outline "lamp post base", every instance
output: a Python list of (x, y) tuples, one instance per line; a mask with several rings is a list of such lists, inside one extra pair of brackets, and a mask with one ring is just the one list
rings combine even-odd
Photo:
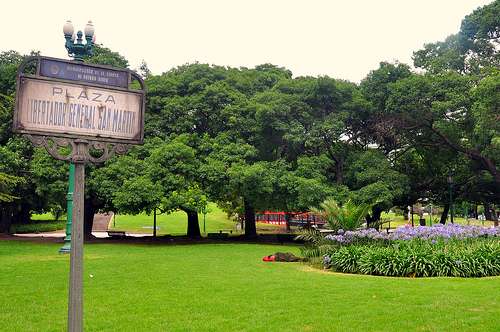
[(71, 251), (71, 238), (67, 236), (66, 236), (64, 240), (65, 242), (63, 246), (59, 249), (59, 253), (64, 254), (68, 253), (68, 255)]

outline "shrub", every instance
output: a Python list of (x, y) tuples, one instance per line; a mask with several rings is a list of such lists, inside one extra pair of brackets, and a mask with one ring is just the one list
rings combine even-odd
[(362, 246), (345, 246), (347, 247), (342, 247), (335, 251), (330, 255), (330, 262), (328, 267), (334, 267), (337, 271), (347, 273), (359, 273), (360, 271), (359, 263), (361, 258), (366, 251), (367, 248)]
[(395, 241), (388, 244), (381, 243), (367, 244), (357, 244), (339, 247), (327, 255), (325, 267), (341, 272), (389, 276), (420, 277), (446, 276), (463, 277), (479, 277), (500, 275), (500, 241), (496, 238), (475, 238), (477, 239), (440, 241), (428, 241), (417, 239), (406, 241)]
[(66, 225), (66, 221), (62, 220), (58, 220), (56, 221), (39, 221), (23, 224), (12, 224), (9, 231), (11, 234), (18, 233), (31, 233), (48, 232), (65, 229)]
[(320, 204), (320, 209), (311, 208), (311, 211), (315, 213), (328, 223), (329, 227), (333, 230), (337, 230), (341, 229), (346, 230), (354, 230), (361, 227), (369, 210), (370, 210), (371, 206), (366, 204), (356, 205), (350, 200), (341, 206), (333, 199), (329, 198)]

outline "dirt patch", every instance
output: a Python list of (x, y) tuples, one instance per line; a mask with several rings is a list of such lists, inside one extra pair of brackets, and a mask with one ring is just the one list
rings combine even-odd
[(62, 243), (64, 242), (63, 238), (53, 237), (41, 237), (43, 236), (35, 237), (29, 237), (15, 236), (13, 235), (0, 233), (0, 241), (7, 241), (11, 240), (18, 241), (23, 241), (39, 243)]

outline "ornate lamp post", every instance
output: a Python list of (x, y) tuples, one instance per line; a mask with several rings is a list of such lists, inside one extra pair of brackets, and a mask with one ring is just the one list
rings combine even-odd
[[(68, 313), (68, 330), (72, 332), (79, 332), (83, 331), (83, 300), (82, 296), (83, 240), (83, 217), (84, 173), (85, 166), (83, 158), (77, 158), (70, 165), (68, 200), (68, 214), (66, 232), (65, 243), (60, 252), (71, 252), (70, 271), (70, 283)], [(94, 27), (90, 20), (84, 28), (86, 44), (82, 44), (82, 39), (83, 33), (79, 30), (76, 35), (77, 37), (75, 42), (74, 28), (70, 20), (63, 25), (63, 31), (66, 42), (65, 46), (70, 57), (79, 62), (83, 62), (84, 56), (89, 56), (93, 54), (94, 37)], [(74, 214), (79, 221), (79, 226), (74, 230), (72, 228), (72, 219)], [(76, 199), (78, 203), (73, 212), (73, 193), (76, 192)], [(81, 152), (84, 152), (84, 144), (79, 144), (75, 147)], [(71, 241), (72, 236), (76, 240), (75, 247), (72, 248)], [(72, 235), (73, 230), (76, 233)]]
[(71, 21), (67, 21), (63, 26), (63, 30), (64, 36), (66, 40), (65, 46), (68, 52), (69, 56), (74, 58), (75, 61), (83, 61), (85, 56), (89, 56), (93, 54), (94, 38), (94, 33), (95, 29), (91, 21), (88, 22), (84, 29), (86, 44), (82, 44), (83, 38), (82, 40), (83, 35), (82, 31), (78, 31), (76, 35), (76, 43), (75, 40), (74, 28)]
[(69, 179), (68, 192), (66, 197), (67, 199), (67, 214), (66, 233), (64, 240), (64, 244), (59, 250), (60, 253), (71, 253), (71, 237), (72, 219), (73, 201), (74, 183), (75, 165), (72, 163), (70, 163), (69, 168)]
[[(91, 56), (93, 53), (93, 49), (95, 38), (94, 27), (91, 21), (88, 22), (84, 29), (86, 44), (82, 44), (82, 32), (78, 31), (76, 35), (78, 37), (75, 42), (74, 28), (71, 21), (67, 21), (63, 27), (64, 38), (66, 39), (65, 47), (68, 51), (68, 55), (76, 61), (83, 62), (84, 56)], [(71, 247), (72, 218), (73, 202), (73, 198), (75, 175), (75, 165), (70, 162), (69, 171), (69, 184), (67, 196), (67, 212), (66, 235), (64, 240), (64, 244), (59, 251), (61, 253), (71, 253)]]

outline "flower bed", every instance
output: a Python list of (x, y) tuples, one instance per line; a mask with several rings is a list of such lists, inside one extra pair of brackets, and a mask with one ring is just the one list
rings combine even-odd
[(434, 243), (419, 239), (415, 239), (407, 241), (397, 241), (391, 242), (387, 245), (375, 244), (363, 244), (343, 246), (324, 256), (323, 263), (325, 268), (340, 272), (389, 276), (418, 277), (450, 276), (459, 277), (480, 277), (500, 275), (500, 240), (491, 238), (492, 239), (477, 239), (459, 240), (455, 239), (447, 241), (439, 240)]
[(398, 228), (392, 233), (380, 232), (372, 228), (353, 231), (347, 231), (339, 230), (337, 235), (329, 235), (325, 238), (339, 244), (348, 244), (363, 240), (386, 241), (421, 239), (427, 240), (448, 239), (463, 239), (483, 237), (500, 237), (500, 227), (492, 227), (488, 228), (477, 226), (470, 226), (454, 224), (446, 225), (439, 224), (434, 226), (402, 227)]
[(323, 267), (339, 272), (390, 276), (419, 277), (448, 276), (463, 277), (480, 277), (500, 275), (500, 228), (485, 228), (477, 226), (451, 225), (437, 225), (430, 227), (401, 227), (392, 233), (380, 232), (374, 229), (366, 229), (354, 231), (340, 231), (335, 235), (326, 235), (327, 244), (322, 243), (322, 249), (326, 248), (327, 253), (323, 257)]

